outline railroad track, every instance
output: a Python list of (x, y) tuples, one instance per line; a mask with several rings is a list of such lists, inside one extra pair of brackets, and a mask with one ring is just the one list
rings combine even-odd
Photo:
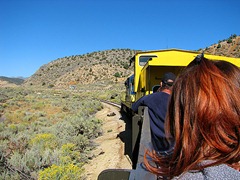
[(121, 105), (116, 103), (104, 100), (99, 100), (102, 102), (107, 104), (112, 105), (119, 108), (120, 109), (121, 109)]

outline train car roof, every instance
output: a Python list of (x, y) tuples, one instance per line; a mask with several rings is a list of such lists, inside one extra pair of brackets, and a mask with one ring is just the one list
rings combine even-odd
[(190, 52), (201, 53), (199, 51), (187, 50), (180, 49), (174, 48), (169, 48), (171, 49), (166, 49), (152, 50), (140, 51), (135, 54), (140, 54), (151, 53), (158, 52), (173, 51), (177, 51), (186, 52)]
[[(167, 66), (187, 66), (196, 56), (200, 54), (200, 52), (196, 51), (185, 50), (177, 49), (162, 49), (164, 50), (159, 50), (147, 51), (139, 52), (134, 56), (143, 56), (154, 55), (158, 56), (156, 58), (152, 58), (152, 60), (148, 61), (147, 64), (149, 66), (160, 66), (158, 65)], [(228, 61), (240, 67), (240, 58), (229, 57), (216, 55), (206, 54), (204, 54), (204, 58), (205, 57), (212, 60), (223, 60)]]

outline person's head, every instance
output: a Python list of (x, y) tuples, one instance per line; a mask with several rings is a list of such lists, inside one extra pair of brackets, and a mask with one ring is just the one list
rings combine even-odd
[(167, 89), (171, 90), (174, 82), (176, 78), (176, 75), (175, 74), (171, 72), (168, 72), (164, 74), (161, 80), (160, 85), (159, 91), (161, 91), (165, 89)]
[[(217, 164), (227, 164), (237, 169), (239, 168), (240, 154), (240, 102), (239, 98), (240, 92), (240, 69), (231, 63), (219, 61), (220, 62), (214, 62), (202, 57), (198, 57), (189, 64), (178, 77), (175, 82), (173, 88), (166, 119), (166, 132), (169, 137), (174, 137), (175, 143), (173, 153), (167, 157), (159, 157), (154, 153), (146, 152), (158, 163), (161, 168), (154, 168), (149, 165), (145, 159), (145, 164), (149, 170), (157, 174), (172, 177), (180, 174), (189, 170), (199, 170), (205, 167)], [(209, 159), (208, 164), (200, 164), (204, 161)]]

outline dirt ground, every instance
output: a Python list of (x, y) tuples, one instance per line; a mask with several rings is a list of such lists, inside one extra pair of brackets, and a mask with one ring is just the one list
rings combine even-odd
[[(103, 131), (103, 135), (97, 138), (95, 141), (99, 146), (94, 150), (93, 155), (93, 159), (89, 161), (89, 163), (84, 166), (86, 180), (97, 180), (98, 175), (105, 169), (116, 169), (114, 168), (123, 169), (132, 169), (131, 160), (127, 155), (124, 155), (124, 144), (119, 137), (119, 134), (125, 130), (125, 121), (121, 120), (121, 116), (118, 108), (112, 106), (104, 103), (104, 108), (96, 114), (96, 118), (103, 120), (103, 125), (102, 127)], [(113, 112), (116, 115), (111, 116)]]

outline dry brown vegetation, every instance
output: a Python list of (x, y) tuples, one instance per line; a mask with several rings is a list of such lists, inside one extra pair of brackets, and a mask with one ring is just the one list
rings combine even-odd
[[(95, 149), (96, 145), (93, 140), (102, 134), (102, 120), (95, 117), (95, 113), (103, 108), (101, 102), (95, 98), (110, 99), (113, 91), (119, 95), (122, 90), (123, 84), (114, 83), (107, 85), (112, 91), (105, 91), (100, 88), (93, 89), (90, 84), (85, 90), (83, 87), (81, 92), (73, 90), (60, 90), (45, 88), (7, 87), (0, 89), (0, 179), (53, 179), (56, 177), (62, 178), (67, 177), (73, 179), (82, 179), (84, 170), (83, 166), (92, 156), (91, 151)], [(116, 96), (114, 100), (119, 102), (119, 96)]]

